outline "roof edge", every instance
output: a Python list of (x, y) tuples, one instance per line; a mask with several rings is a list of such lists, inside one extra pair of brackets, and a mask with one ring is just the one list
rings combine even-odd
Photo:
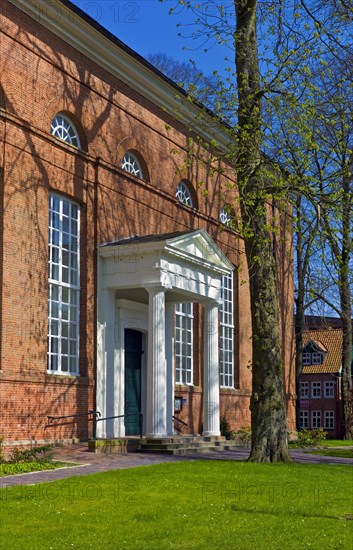
[[(39, 0), (8, 0), (14, 5), (76, 49), (157, 106), (166, 111), (176, 119), (181, 116), (185, 126), (190, 125), (199, 136), (208, 142), (216, 141), (220, 149), (227, 150), (230, 139), (226, 127), (212, 121), (212, 114), (202, 105), (188, 99), (188, 93), (159, 71), (140, 55), (125, 44), (92, 18), (68, 0), (51, 0), (50, 4), (44, 1), (45, 9), (41, 9)], [(206, 128), (202, 121), (204, 116), (209, 117), (212, 128)], [(197, 119), (201, 114), (201, 124), (197, 124)]]

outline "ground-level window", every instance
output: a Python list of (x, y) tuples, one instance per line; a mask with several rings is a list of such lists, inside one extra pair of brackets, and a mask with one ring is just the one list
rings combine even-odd
[(221, 297), (222, 300), (220, 308), (220, 385), (223, 387), (234, 387), (234, 345), (233, 341), (234, 329), (233, 298), (233, 274), (222, 276)]
[(331, 381), (326, 381), (324, 385), (324, 397), (327, 398), (334, 398), (335, 394), (335, 382)]
[(80, 277), (79, 268), (80, 252), (79, 247), (80, 211), (78, 205), (69, 200), (53, 193), (50, 197), (49, 214), (48, 259), (49, 294), (48, 301), (48, 371), (53, 373), (77, 375), (79, 371), (79, 325)]
[(176, 370), (176, 383), (192, 385), (193, 383), (193, 303), (182, 303), (175, 306), (175, 328), (176, 332), (175, 337), (175, 348)]
[(312, 411), (312, 427), (313, 429), (320, 428), (321, 426), (321, 411)]
[(308, 411), (300, 411), (300, 428), (303, 429), (308, 429), (309, 427), (309, 415)]
[(312, 398), (321, 398), (321, 382), (312, 382), (312, 395), (311, 393)]
[(325, 429), (330, 430), (334, 429), (335, 425), (335, 415), (334, 411), (325, 411), (324, 416), (324, 425)]
[(309, 383), (307, 382), (301, 382), (300, 385), (300, 398), (309, 398)]

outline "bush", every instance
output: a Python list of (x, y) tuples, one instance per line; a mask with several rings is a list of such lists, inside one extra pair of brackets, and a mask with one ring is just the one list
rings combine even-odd
[[(24, 449), (26, 450), (15, 448), (12, 450), (9, 462), (14, 463), (37, 462), (41, 462), (45, 461), (46, 463), (51, 462), (52, 458), (52, 454), (48, 454), (52, 447), (50, 444), (45, 446), (37, 447), (30, 449)], [(43, 455), (40, 457), (37, 455)]]
[(3, 436), (0, 436), (0, 464), (4, 462), (3, 446), (4, 438)]
[(236, 438), (241, 442), (247, 445), (249, 445), (251, 443), (251, 439), (252, 435), (251, 434), (251, 428), (249, 427), (242, 426), (236, 433), (235, 431)]
[(295, 447), (302, 447), (317, 446), (321, 444), (326, 438), (327, 434), (322, 428), (317, 428), (319, 429), (315, 429), (309, 430), (305, 429), (298, 431), (297, 437), (297, 441), (295, 443)]
[(230, 428), (229, 422), (228, 421), (225, 416), (221, 416), (220, 419), (220, 431), (222, 436), (226, 437), (228, 440), (233, 438), (234, 433)]

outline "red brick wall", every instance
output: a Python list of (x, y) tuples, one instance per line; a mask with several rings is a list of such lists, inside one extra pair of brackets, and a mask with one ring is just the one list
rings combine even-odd
[[(235, 273), (235, 364), (239, 389), (221, 392), (222, 410), (235, 429), (249, 422), (249, 397), (251, 389), (251, 328), (247, 273), (243, 244), (234, 234), (220, 229), (218, 218), (226, 183), (234, 184), (232, 170), (228, 179), (224, 176), (211, 176), (205, 165), (197, 160), (186, 164), (187, 133), (178, 122), (79, 53), (7, 2), (0, 3), (1, 36), (0, 41), (0, 106), (7, 110), (0, 114), (0, 152), (3, 213), (1, 220), (2, 255), (1, 338), (0, 390), (1, 394), (1, 432), (7, 440), (47, 440), (77, 437), (86, 438), (91, 434), (91, 424), (85, 422), (57, 427), (47, 427), (47, 416), (72, 414), (94, 408), (96, 305), (96, 244), (129, 236), (189, 229), (205, 228), (238, 269)], [(47, 251), (48, 197), (51, 190), (67, 196), (81, 205), (82, 221), (81, 263), (80, 378), (49, 375), (46, 370), (47, 301)], [(86, 153), (78, 152), (50, 135), (50, 123), (57, 111), (67, 111), (76, 123)], [(181, 417), (191, 416), (193, 431), (199, 431), (202, 423), (202, 393), (199, 385), (194, 388), (177, 388), (188, 400)], [(120, 170), (122, 156), (127, 149), (137, 149), (148, 166), (147, 181), (139, 180)], [(283, 265), (282, 280), (283, 324), (292, 316), (292, 284), (286, 255), (282, 255)], [(199, 209), (190, 209), (179, 204), (175, 198), (176, 185), (183, 178), (193, 183)], [(289, 393), (293, 392), (292, 351), (291, 339), (283, 339), (283, 352), (287, 367), (286, 386)], [(200, 332), (195, 354), (195, 368), (201, 381), (202, 336)], [(227, 202), (231, 202), (236, 192), (227, 190)], [(290, 422), (295, 418), (292, 405), (289, 409)]]
[[(301, 382), (309, 382), (309, 399), (301, 399), (301, 411), (308, 411), (309, 415), (309, 429), (312, 429), (312, 411), (321, 411), (321, 426), (327, 433), (327, 438), (337, 439), (343, 437), (342, 416), (342, 406), (340, 384), (340, 378), (336, 375), (328, 373), (324, 373), (320, 374), (301, 374)], [(333, 430), (325, 428), (324, 422), (325, 420), (325, 411), (334, 411), (335, 419), (335, 427)], [(335, 394), (334, 398), (324, 398), (324, 385), (326, 381), (331, 382), (335, 382)], [(312, 398), (312, 382), (321, 382), (321, 398)]]

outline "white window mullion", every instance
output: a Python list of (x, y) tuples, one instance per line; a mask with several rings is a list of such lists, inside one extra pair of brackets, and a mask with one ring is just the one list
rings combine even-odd
[(182, 303), (175, 306), (175, 314), (176, 320), (175, 324), (176, 328), (176, 336), (175, 340), (176, 348), (175, 354), (176, 364), (176, 383), (178, 384), (193, 385), (193, 303)]
[[(80, 261), (79, 241), (80, 211), (76, 204), (62, 197), (53, 194), (50, 198), (49, 258), (49, 293), (48, 370), (59, 374), (78, 375), (79, 331), (79, 273)], [(53, 349), (52, 342), (55, 335), (56, 353)], [(78, 228), (74, 231), (74, 224)], [(55, 307), (55, 316), (52, 314)], [(66, 236), (64, 240), (64, 228)], [(54, 270), (54, 262), (57, 266)], [(57, 220), (54, 225), (53, 219)], [(55, 248), (55, 259), (53, 252)]]
[(220, 308), (220, 383), (221, 387), (227, 387), (234, 388), (234, 383), (234, 316), (233, 312), (234, 308), (233, 303), (233, 274), (222, 276), (221, 296), (222, 300)]

